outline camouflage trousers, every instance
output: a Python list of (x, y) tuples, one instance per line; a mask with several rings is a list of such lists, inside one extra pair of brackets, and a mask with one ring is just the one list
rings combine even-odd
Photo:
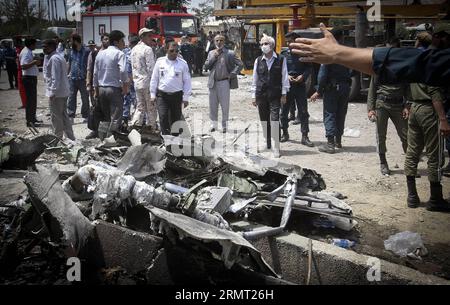
[(144, 122), (144, 117), (146, 120), (146, 125), (151, 127), (155, 129), (157, 128), (156, 122), (157, 116), (157, 110), (156, 101), (151, 101), (150, 96), (149, 87), (144, 89), (136, 89), (136, 95), (137, 103), (136, 110), (133, 116), (132, 125), (137, 125), (142, 126)]
[(416, 176), (417, 172), (417, 168), (421, 154), (424, 148), (426, 149), (426, 153), (428, 160), (428, 178), (430, 182), (439, 182), (438, 167), (439, 169), (439, 154), (441, 153), (439, 150), (439, 131), (438, 118), (431, 101), (422, 103), (414, 102), (411, 107), (408, 125), (408, 144), (405, 161), (404, 171), (407, 176)]

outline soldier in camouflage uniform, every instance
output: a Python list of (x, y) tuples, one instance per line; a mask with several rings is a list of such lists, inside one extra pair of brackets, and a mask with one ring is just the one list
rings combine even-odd
[(408, 146), (405, 161), (405, 173), (407, 177), (408, 194), (407, 201), (408, 207), (414, 208), (418, 206), (420, 202), (417, 192), (415, 181), (415, 177), (417, 173), (417, 167), (421, 153), (425, 147), (428, 160), (428, 178), (430, 182), (430, 199), (427, 204), (427, 210), (450, 211), (450, 204), (443, 199), (442, 188), (438, 171), (439, 165), (439, 156), (442, 152), (442, 148), (439, 144), (439, 134), (446, 135), (450, 135), (450, 126), (447, 121), (444, 110), (443, 103), (443, 96), (441, 88), (416, 83), (410, 85), (410, 99), (412, 102), (409, 116), (408, 127)]
[[(380, 167), (382, 175), (390, 175), (390, 170), (386, 158), (386, 138), (388, 122), (389, 118), (393, 122), (402, 144), (403, 151), (406, 153), (407, 145), (407, 125), (408, 109), (405, 102), (408, 88), (408, 84), (386, 85), (380, 84), (377, 76), (372, 76), (370, 84), (367, 102), (368, 116), (371, 121), (376, 121), (377, 134), (377, 149), (380, 160)], [(400, 47), (400, 42), (397, 38), (393, 38), (387, 45), (393, 47)]]

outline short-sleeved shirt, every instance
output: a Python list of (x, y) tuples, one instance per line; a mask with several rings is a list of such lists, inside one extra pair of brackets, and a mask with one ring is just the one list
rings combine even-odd
[(414, 101), (422, 102), (429, 101), (430, 103), (433, 101), (444, 101), (444, 98), (442, 88), (438, 87), (430, 86), (420, 83), (412, 83), (414, 84), (410, 84), (410, 95), (408, 98), (409, 100)]
[[(21, 67), (22, 66), (31, 63), (34, 59), (34, 57), (31, 49), (30, 49), (26, 47), (20, 52), (19, 59)], [(38, 68), (35, 64), (33, 66), (26, 70), (22, 69), (22, 75), (25, 76), (38, 76), (39, 72)]]

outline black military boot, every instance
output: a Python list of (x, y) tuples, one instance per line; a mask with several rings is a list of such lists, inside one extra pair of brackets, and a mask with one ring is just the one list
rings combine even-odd
[(339, 149), (342, 149), (342, 137), (340, 136), (336, 136), (336, 140), (335, 140), (336, 142), (335, 147)]
[(390, 175), (390, 171), (386, 158), (385, 154), (379, 154), (380, 162), (380, 166), (381, 174), (384, 175)]
[(331, 137), (327, 137), (327, 143), (320, 147), (319, 148), (318, 150), (321, 152), (329, 153), (330, 154), (334, 154), (335, 152), (335, 143), (334, 136), (329, 136)]
[(407, 176), (407, 185), (408, 191), (407, 202), (407, 206), (410, 208), (416, 208), (418, 207), (420, 203), (420, 199), (417, 192), (416, 185), (416, 181), (414, 176)]
[(280, 141), (281, 142), (285, 142), (289, 141), (289, 135), (287, 127), (286, 129), (283, 129), (283, 133), (281, 138)]
[(427, 203), (426, 209), (430, 211), (435, 211), (450, 212), (450, 203), (443, 198), (442, 190), (442, 186), (440, 182), (430, 182), (430, 198), (428, 202)]
[(310, 140), (308, 136), (308, 134), (304, 133), (306, 134), (302, 134), (301, 144), (309, 147), (314, 147), (314, 145)]

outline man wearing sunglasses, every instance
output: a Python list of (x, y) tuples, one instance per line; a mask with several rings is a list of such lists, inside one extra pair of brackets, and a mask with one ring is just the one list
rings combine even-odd
[(217, 48), (209, 52), (205, 65), (206, 69), (210, 70), (208, 83), (209, 93), (209, 100), (210, 112), (209, 116), (211, 121), (211, 125), (210, 132), (214, 132), (217, 128), (218, 114), (218, 107), (221, 106), (222, 112), (222, 132), (226, 133), (227, 127), (227, 123), (229, 118), (230, 96), (230, 89), (234, 89), (238, 88), (237, 76), (243, 67), (243, 63), (236, 55), (233, 51), (229, 50), (225, 47), (225, 37), (221, 35), (218, 35), (213, 39)]
[(286, 95), (290, 88), (287, 66), (285, 57), (274, 52), (275, 45), (275, 41), (272, 37), (264, 35), (261, 39), (260, 44), (263, 54), (255, 60), (253, 72), (252, 93), (252, 102), (254, 106), (258, 108), (260, 118), (267, 149), (271, 149), (275, 158), (280, 158), (280, 109), (281, 105), (286, 103)]
[(182, 104), (187, 107), (190, 94), (191, 94), (191, 77), (187, 62), (178, 56), (179, 51), (177, 43), (173, 41), (166, 45), (166, 56), (157, 59), (151, 78), (150, 85), (150, 94), (152, 102), (156, 100), (159, 117), (161, 134), (166, 135), (170, 134), (179, 135), (179, 130), (172, 132), (173, 123), (181, 120), (182, 116)]

